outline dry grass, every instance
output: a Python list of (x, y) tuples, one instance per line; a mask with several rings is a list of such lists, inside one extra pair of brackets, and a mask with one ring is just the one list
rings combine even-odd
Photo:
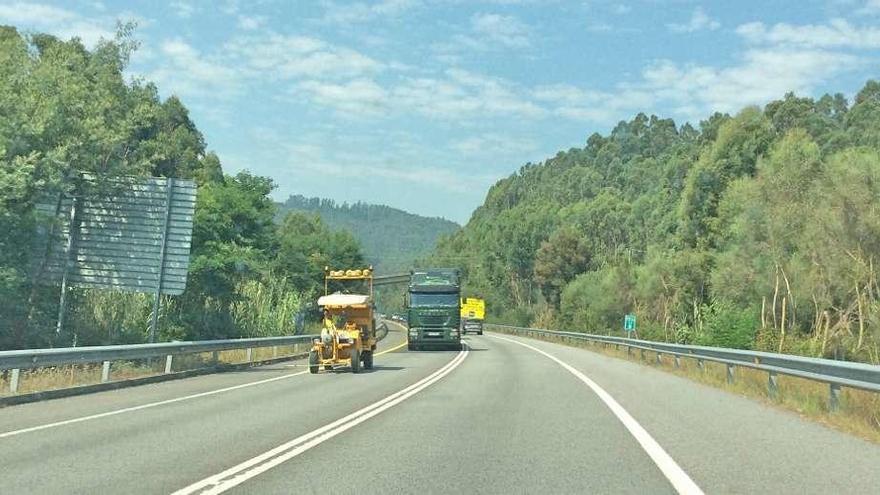
[[(86, 385), (96, 384), (101, 382), (102, 367), (101, 363), (92, 364), (76, 365), (42, 368), (30, 370), (22, 370), (20, 375), (18, 393), (21, 394), (60, 389)], [(131, 361), (113, 363), (111, 367), (111, 380), (116, 381), (138, 378), (159, 374), (162, 370), (157, 369), (155, 365), (150, 367), (146, 362)], [(0, 381), (0, 396), (10, 396), (10, 376), (6, 375)]]
[(679, 359), (680, 367), (676, 368), (674, 358), (665, 354), (658, 365), (655, 352), (647, 351), (643, 354), (634, 348), (630, 354), (624, 347), (557, 338), (541, 338), (565, 345), (584, 348), (617, 358), (634, 361), (702, 383), (744, 396), (778, 408), (796, 413), (803, 417), (876, 443), (880, 443), (880, 394), (849, 388), (841, 388), (839, 411), (833, 412), (829, 411), (829, 384), (778, 374), (778, 395), (772, 399), (768, 393), (768, 372), (742, 367), (735, 367), (733, 384), (727, 383), (727, 368), (724, 364), (704, 361), (704, 368), (700, 369), (695, 359), (683, 358)]
[[(102, 363), (41, 368), (30, 370), (22, 370), (19, 379), (18, 394), (22, 394), (96, 384), (101, 382)], [(151, 360), (117, 361), (111, 363), (110, 381), (120, 381), (145, 377), (164, 373), (165, 358)], [(215, 359), (212, 352), (173, 356), (171, 372), (176, 372), (211, 367)], [(275, 347), (254, 348), (251, 357), (252, 362), (264, 361), (304, 353), (308, 348), (307, 343)], [(221, 364), (239, 364), (247, 362), (247, 351), (242, 349), (217, 352), (217, 362)], [(0, 397), (11, 395), (10, 390), (11, 373), (0, 373)]]

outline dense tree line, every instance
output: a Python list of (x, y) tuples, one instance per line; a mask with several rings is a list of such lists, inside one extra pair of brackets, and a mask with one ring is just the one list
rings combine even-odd
[(761, 108), (749, 107), (732, 116), (715, 113), (696, 127), (642, 114), (618, 124), (608, 136), (590, 135), (585, 147), (562, 152), (541, 164), (527, 164), (515, 174), (496, 183), (461, 232), (443, 238), (430, 262), (463, 266), (469, 290), (485, 294), (494, 317), (504, 321), (593, 332), (620, 332), (624, 314), (632, 312), (639, 316), (639, 337), (672, 341), (759, 349), (880, 362), (880, 291), (876, 266), (880, 249), (880, 82), (869, 81), (850, 104), (840, 93), (815, 99), (790, 94)]
[(127, 81), (122, 72), (135, 46), (129, 26), (123, 26), (115, 40), (103, 41), (90, 51), (77, 40), (65, 41), (43, 34), (24, 36), (12, 27), (0, 27), (0, 349), (133, 342), (144, 342), (149, 325), (152, 295), (81, 289), (70, 290), (67, 326), (62, 334), (55, 333), (59, 289), (36, 283), (32, 267), (39, 253), (31, 247), (43, 220), (34, 207), (41, 198), (70, 189), (72, 177), (85, 172), (100, 177), (127, 176), (163, 176), (195, 179), (198, 185), (189, 278), (184, 295), (163, 298), (159, 329), (161, 339), (198, 339), (292, 333), (294, 315), (305, 308), (321, 285), (324, 264), (354, 265), (364, 263), (356, 240), (349, 234), (333, 231), (316, 218), (292, 213), (276, 223), (277, 207), (268, 196), (274, 185), (270, 179), (243, 172), (233, 176), (223, 173), (218, 157), (210, 152), (182, 102), (174, 96), (162, 101), (154, 84), (142, 80)]
[[(317, 215), (328, 227), (351, 233), (361, 245), (364, 259), (375, 268), (376, 275), (405, 273), (414, 267), (418, 260), (429, 256), (440, 237), (458, 230), (461, 226), (451, 221), (437, 217), (425, 217), (387, 206), (360, 202), (350, 203), (339, 203), (331, 199), (292, 195), (283, 203), (279, 203), (279, 217), (291, 211), (311, 215)], [(380, 311), (390, 313), (403, 313), (403, 285), (377, 287), (374, 295)]]
[(457, 223), (441, 218), (421, 216), (383, 205), (368, 204), (360, 202), (350, 203), (338, 203), (332, 199), (310, 198), (295, 194), (279, 205), (281, 213), (288, 211), (300, 211), (318, 214), (327, 225), (335, 229), (343, 229), (352, 233), (362, 246), (363, 253), (368, 262), (372, 264), (378, 273), (390, 274), (405, 272), (411, 269), (415, 261), (430, 254), (440, 236), (452, 233), (461, 227)]

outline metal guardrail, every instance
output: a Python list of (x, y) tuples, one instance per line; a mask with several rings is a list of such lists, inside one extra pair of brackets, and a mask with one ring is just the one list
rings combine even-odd
[(252, 362), (252, 350), (256, 348), (285, 346), (296, 344), (309, 343), (318, 335), (298, 335), (294, 336), (183, 342), (174, 342), (147, 344), (120, 345), (0, 351), (0, 371), (10, 370), (10, 390), (13, 394), (17, 393), (21, 369), (28, 369), (67, 365), (95, 363), (103, 363), (101, 383), (109, 382), (110, 377), (110, 365), (112, 361), (160, 358), (165, 357), (165, 374), (171, 373), (173, 356), (178, 355), (241, 349), (247, 349), (246, 362)]
[(765, 352), (723, 348), (665, 343), (620, 337), (519, 327), (505, 325), (487, 324), (489, 328), (493, 327), (506, 331), (533, 337), (539, 336), (581, 340), (626, 347), (629, 353), (634, 349), (640, 350), (643, 356), (646, 351), (656, 353), (657, 362), (662, 362), (662, 355), (673, 355), (675, 367), (680, 366), (680, 357), (697, 359), (698, 366), (702, 369), (705, 361), (721, 363), (727, 365), (727, 381), (732, 384), (735, 379), (734, 368), (740, 366), (768, 372), (768, 395), (776, 398), (778, 391), (777, 375), (782, 374), (829, 384), (829, 408), (833, 411), (839, 408), (840, 387), (849, 387), (874, 392), (880, 392), (880, 366), (858, 363)]

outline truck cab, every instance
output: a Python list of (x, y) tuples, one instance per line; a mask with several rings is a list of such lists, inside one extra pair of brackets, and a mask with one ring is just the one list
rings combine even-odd
[(408, 350), (437, 349), (460, 349), (460, 290), (459, 273), (457, 269), (425, 269), (411, 272), (405, 304), (407, 313), (408, 331)]

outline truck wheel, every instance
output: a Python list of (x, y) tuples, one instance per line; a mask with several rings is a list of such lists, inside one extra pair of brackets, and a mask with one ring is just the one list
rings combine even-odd
[(318, 373), (319, 369), (318, 358), (318, 352), (312, 349), (309, 353), (309, 371), (312, 375)]
[(350, 362), (351, 360), (351, 368), (353, 373), (359, 373), (361, 364), (361, 358), (359, 350), (355, 347), (353, 347), (351, 353)]
[(365, 351), (363, 354), (363, 360), (364, 368), (368, 370), (372, 370), (373, 368), (373, 352), (371, 351)]

